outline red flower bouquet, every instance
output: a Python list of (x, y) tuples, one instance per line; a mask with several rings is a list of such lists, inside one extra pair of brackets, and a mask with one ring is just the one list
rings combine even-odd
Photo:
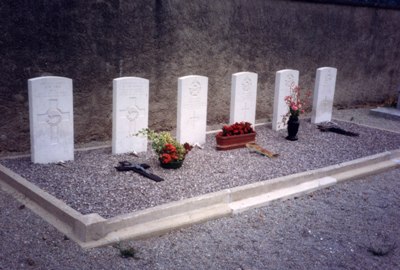
[(161, 163), (166, 164), (176, 161), (180, 161), (183, 160), (186, 155), (192, 148), (192, 146), (187, 143), (183, 144), (183, 150), (180, 144), (178, 147), (178, 150), (177, 148), (174, 144), (168, 143), (164, 145), (164, 146), (159, 154), (159, 156)]
[(251, 123), (247, 122), (237, 122), (231, 125), (224, 125), (221, 132), (218, 133), (217, 136), (232, 136), (246, 134), (255, 133), (255, 132), (251, 126)]
[(217, 133), (216, 137), (217, 145), (217, 150), (226, 150), (238, 148), (245, 147), (246, 143), (255, 142), (256, 133), (249, 122), (237, 122), (231, 125), (227, 125), (223, 126), (222, 131)]
[(170, 164), (178, 162), (182, 162), (185, 158), (186, 154), (193, 148), (189, 143), (181, 144), (168, 132), (162, 131), (164, 132), (156, 132), (149, 129), (145, 129), (138, 132), (140, 133), (137, 134), (141, 134), (147, 136), (152, 143), (152, 147), (159, 157), (160, 163), (163, 165)]

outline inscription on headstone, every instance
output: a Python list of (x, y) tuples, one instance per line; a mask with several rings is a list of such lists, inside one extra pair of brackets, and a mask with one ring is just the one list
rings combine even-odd
[(181, 143), (187, 142), (191, 144), (197, 143), (201, 145), (205, 143), (206, 139), (206, 130), (207, 108), (208, 78), (203, 76), (191, 75), (190, 76), (180, 77), (178, 80), (178, 98), (177, 121), (177, 140)]
[(74, 141), (73, 118), (73, 101), (72, 80), (68, 78), (52, 76), (33, 78), (28, 80), (29, 111), (30, 123), (31, 155), (31, 159), (33, 163), (49, 163), (61, 161), (74, 160)]
[(232, 75), (231, 92), (230, 119), (230, 123), (240, 122), (243, 121), (252, 123), (254, 126), (255, 122), (256, 109), (257, 87), (257, 80), (258, 76), (256, 73), (248, 72), (240, 72)]
[(272, 125), (272, 129), (276, 131), (282, 129), (286, 128), (286, 125), (283, 120), (285, 116), (289, 111), (288, 107), (284, 100), (286, 96), (290, 95), (291, 91), (294, 87), (298, 85), (299, 75), (299, 71), (290, 69), (281, 70), (276, 73), (275, 84), (274, 99), (273, 118)]
[(334, 96), (336, 80), (337, 70), (336, 68), (328, 67), (324, 67), (317, 69), (316, 81), (314, 90), (313, 101), (313, 105), (311, 121), (312, 123), (316, 123), (327, 122), (331, 121)]
[(121, 77), (113, 80), (113, 118), (112, 141), (112, 153), (115, 154), (125, 153), (134, 151), (139, 153), (147, 151), (147, 138), (144, 136), (132, 136), (140, 130), (148, 127), (149, 90), (149, 81), (146, 79), (135, 77)]

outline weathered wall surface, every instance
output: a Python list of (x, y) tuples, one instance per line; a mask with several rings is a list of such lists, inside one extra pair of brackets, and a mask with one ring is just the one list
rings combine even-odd
[(0, 151), (29, 151), (29, 126), (27, 88), (27, 79), (48, 74), (72, 78), (74, 85), (75, 142), (83, 142), (109, 140), (111, 135), (112, 80), (120, 76), (138, 76), (150, 79), (150, 124), (153, 129), (173, 129), (176, 123), (177, 77), (193, 74), (209, 76), (208, 124), (227, 122), (229, 117), (230, 88), (231, 74), (240, 71), (251, 71), (259, 74), (257, 119), (271, 117), (275, 71), (287, 68), (298, 69), (300, 73), (300, 85), (304, 88), (313, 89), (316, 68), (329, 65), (338, 69), (335, 105), (346, 106), (369, 102), (381, 102), (391, 96), (395, 96), (400, 83), (400, 32), (398, 28), (400, 21), (400, 10), (381, 9), (291, 1), (243, 0), (207, 0), (197, 1), (175, 0), (90, 0), (86, 1), (72, 0), (44, 1), (9, 0), (0, 2), (0, 83)]

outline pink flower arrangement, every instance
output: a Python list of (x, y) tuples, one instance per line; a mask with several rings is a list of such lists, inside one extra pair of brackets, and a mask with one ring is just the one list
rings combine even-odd
[[(294, 86), (292, 87), (291, 88), (291, 93), (290, 95), (285, 97), (284, 99), (289, 108), (289, 111), (287, 116), (294, 116), (298, 117), (300, 114), (305, 112), (305, 107), (307, 106), (307, 102), (303, 100), (300, 98), (301, 94), (301, 88), (298, 86)], [(306, 94), (306, 98), (308, 99), (312, 93), (308, 92)]]

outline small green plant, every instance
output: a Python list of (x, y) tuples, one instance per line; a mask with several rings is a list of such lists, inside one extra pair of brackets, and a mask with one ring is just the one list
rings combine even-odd
[(193, 147), (187, 143), (183, 144), (179, 143), (169, 132), (165, 131), (160, 132), (156, 132), (150, 129), (143, 129), (138, 132), (135, 136), (142, 135), (147, 137), (152, 143), (152, 147), (157, 154), (158, 154), (160, 159), (162, 163), (166, 164), (175, 161), (183, 161), (186, 155)]
[(124, 258), (135, 258), (136, 254), (135, 250), (133, 249), (135, 248), (128, 248), (126, 249), (120, 249), (120, 256)]
[(136, 250), (132, 247), (121, 247), (120, 243), (114, 245), (114, 247), (119, 250), (120, 254), (119, 255), (123, 258), (132, 258), (136, 260), (140, 259), (141, 258), (137, 257), (137, 250)]

